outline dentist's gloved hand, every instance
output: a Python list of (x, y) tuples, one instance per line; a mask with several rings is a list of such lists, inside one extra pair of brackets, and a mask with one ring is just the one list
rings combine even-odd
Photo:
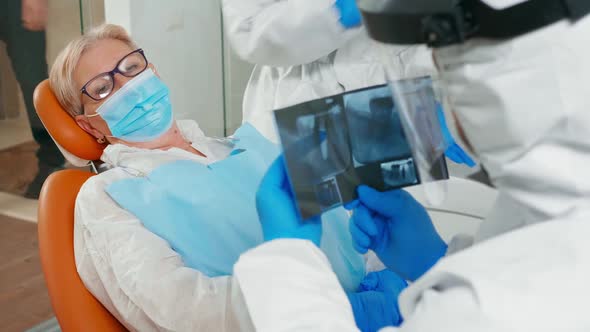
[(269, 241), (281, 238), (295, 238), (309, 240), (319, 247), (322, 232), (320, 216), (301, 222), (296, 206), (286, 172), (282, 154), (272, 164), (262, 180), (256, 195), (256, 205), (263, 232), (264, 240)]
[(352, 307), (357, 326), (362, 332), (377, 331), (386, 326), (400, 326), (402, 319), (398, 306), (398, 297), (402, 290), (407, 287), (407, 283), (401, 278), (393, 272), (388, 270), (369, 273), (360, 284), (358, 292), (347, 294)]
[(441, 127), (441, 131), (443, 135), (443, 138), (447, 147), (445, 151), (445, 155), (454, 162), (458, 164), (464, 164), (470, 167), (476, 166), (475, 162), (455, 141), (451, 134), (446, 122), (442, 105), (437, 104), (437, 116)]
[(360, 10), (358, 8), (355, 0), (336, 0), (335, 5), (340, 13), (340, 22), (346, 29), (353, 28), (359, 26), (362, 22)]
[(366, 186), (361, 186), (357, 189), (359, 197), (350, 224), (350, 229), (355, 247), (360, 253), (366, 253), (368, 249), (372, 249), (384, 264), (388, 268), (407, 280), (414, 281), (435, 264), (446, 252), (447, 246), (436, 231), (428, 214), (423, 206), (419, 203), (408, 193), (402, 190), (394, 190), (386, 192), (380, 192)]

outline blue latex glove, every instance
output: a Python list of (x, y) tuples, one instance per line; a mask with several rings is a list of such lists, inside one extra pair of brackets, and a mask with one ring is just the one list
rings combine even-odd
[(474, 167), (476, 164), (466, 152), (456, 143), (449, 130), (446, 122), (442, 106), (443, 105), (437, 104), (437, 116), (439, 120), (444, 141), (448, 148), (445, 151), (445, 155), (454, 162), (458, 164), (464, 164), (470, 167)]
[(359, 26), (362, 22), (361, 15), (360, 11), (357, 6), (355, 0), (336, 0), (335, 6), (339, 10), (340, 14), (340, 22), (346, 29), (353, 28)]
[(361, 283), (358, 292), (346, 294), (351, 304), (357, 326), (361, 331), (366, 332), (377, 331), (386, 326), (400, 326), (402, 319), (398, 306), (398, 297), (402, 290), (407, 287), (407, 283), (401, 278), (391, 271), (387, 270), (369, 273)]
[(394, 190), (386, 192), (380, 192), (366, 186), (360, 186), (358, 190), (359, 202), (354, 209), (354, 213), (349, 227), (355, 247), (360, 253), (366, 253), (368, 249), (372, 249), (389, 269), (397, 273), (406, 280), (416, 280), (442, 257), (446, 252), (447, 246), (437, 233), (424, 207), (409, 194), (402, 190)]
[(299, 216), (286, 172), (283, 157), (281, 154), (273, 163), (265, 175), (256, 194), (256, 205), (263, 232), (263, 236), (265, 241), (282, 238), (296, 238), (310, 240), (319, 247), (322, 231), (320, 216), (305, 221), (301, 221)]

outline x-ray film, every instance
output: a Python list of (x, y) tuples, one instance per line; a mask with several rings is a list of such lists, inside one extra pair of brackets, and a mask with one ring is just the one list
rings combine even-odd
[[(284, 152), (288, 174), (302, 219), (306, 219), (356, 199), (356, 188), (362, 183), (383, 191), (419, 184), (420, 176), (399, 116), (393, 101), (390, 86), (380, 85), (307, 102), (274, 111), (276, 122)], [(442, 157), (439, 165), (446, 170), (446, 162)], [(443, 172), (442, 179), (449, 177)]]

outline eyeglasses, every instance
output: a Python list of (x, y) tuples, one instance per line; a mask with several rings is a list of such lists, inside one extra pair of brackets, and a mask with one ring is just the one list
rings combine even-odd
[(81, 92), (97, 102), (108, 97), (112, 93), (114, 86), (114, 75), (118, 73), (126, 77), (135, 77), (146, 69), (148, 65), (148, 62), (142, 49), (137, 49), (126, 55), (118, 62), (113, 70), (99, 74), (90, 80), (81, 88)]

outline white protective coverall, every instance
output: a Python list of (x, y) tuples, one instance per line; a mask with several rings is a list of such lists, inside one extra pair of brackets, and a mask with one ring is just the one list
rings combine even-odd
[[(590, 42), (590, 16), (573, 23), (562, 21), (522, 36), (506, 41), (472, 40), (463, 44), (436, 50), (435, 55), (441, 76), (447, 87), (450, 100), (468, 139), (487, 170), (499, 193), (495, 207), (482, 225), (473, 246), (443, 258), (434, 267), (402, 293), (399, 299), (400, 309), (405, 321), (400, 328), (388, 328), (393, 331), (590, 331), (590, 319), (586, 305), (590, 290), (590, 177), (587, 172), (590, 161), (590, 97)], [(245, 253), (235, 266), (235, 276), (244, 295), (255, 327), (260, 331), (331, 331), (330, 326), (340, 326), (339, 331), (355, 331), (354, 320), (342, 307), (342, 303), (327, 304), (326, 292), (332, 294), (339, 286), (337, 282), (326, 284), (327, 263), (321, 252), (307, 240), (275, 240)], [(485, 0), (495, 7), (501, 8), (523, 1)]]
[(229, 276), (210, 277), (185, 266), (179, 254), (172, 250), (167, 242), (146, 229), (135, 216), (118, 206), (105, 192), (105, 188), (114, 181), (147, 174), (162, 164), (178, 160), (191, 160), (207, 164), (223, 159), (231, 152), (231, 148), (215, 139), (206, 137), (195, 121), (177, 121), (179, 128), (184, 137), (191, 142), (193, 147), (205, 154), (207, 158), (176, 148), (167, 151), (132, 148), (121, 144), (109, 145), (100, 158), (113, 168), (90, 178), (82, 187), (77, 197), (75, 211), (74, 245), (77, 270), (87, 289), (121, 322), (131, 331), (253, 331), (241, 296)]
[(287, 106), (360, 88), (386, 83), (386, 73), (380, 60), (382, 56), (394, 59), (392, 72), (399, 73), (399, 77), (433, 75), (435, 71), (431, 56), (425, 47), (400, 46), (394, 47), (379, 44), (369, 39), (366, 30), (362, 27), (347, 30), (339, 21), (340, 14), (334, 5), (335, 0), (222, 0), (226, 31), (233, 48), (241, 58), (256, 65), (251, 75), (243, 100), (243, 122), (249, 122), (271, 141), (278, 142), (272, 111)]

